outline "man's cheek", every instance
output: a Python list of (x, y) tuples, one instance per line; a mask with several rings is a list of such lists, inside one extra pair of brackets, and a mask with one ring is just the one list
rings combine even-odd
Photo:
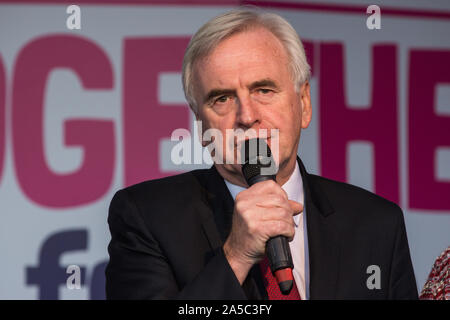
[(286, 150), (286, 145), (285, 147), (284, 142), (281, 137), (280, 130), (276, 129), (271, 129), (270, 132), (270, 139), (268, 140), (268, 144), (271, 151), (273, 160), (274, 160), (277, 167), (279, 166), (284, 150)]

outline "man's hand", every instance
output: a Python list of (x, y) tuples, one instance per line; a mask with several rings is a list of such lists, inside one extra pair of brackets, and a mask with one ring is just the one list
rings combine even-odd
[(235, 201), (232, 226), (231, 231), (223, 247), (226, 256), (229, 263), (240, 283), (242, 284), (252, 266), (260, 260), (264, 256), (266, 243), (271, 237), (282, 235), (287, 237), (291, 241), (295, 233), (294, 228), (293, 215), (299, 214), (303, 209), (303, 205), (297, 202), (288, 199), (286, 192), (273, 180), (266, 181), (257, 183), (238, 194)]

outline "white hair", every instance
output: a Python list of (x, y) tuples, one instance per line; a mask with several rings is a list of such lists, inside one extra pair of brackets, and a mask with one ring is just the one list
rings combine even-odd
[(182, 74), (182, 83), (185, 96), (194, 113), (198, 107), (194, 97), (193, 78), (193, 71), (195, 62), (199, 59), (207, 56), (220, 42), (233, 35), (256, 27), (263, 27), (272, 33), (282, 44), (288, 55), (290, 61), (291, 77), (298, 92), (300, 86), (310, 78), (310, 67), (307, 61), (302, 43), (295, 29), (283, 18), (277, 14), (247, 9), (237, 9), (218, 16), (212, 19), (202, 26), (194, 35), (191, 39), (186, 50), (183, 61)]

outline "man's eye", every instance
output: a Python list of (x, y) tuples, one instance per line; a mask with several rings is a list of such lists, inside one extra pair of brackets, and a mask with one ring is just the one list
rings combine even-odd
[(263, 94), (267, 94), (271, 92), (272, 90), (264, 88), (262, 88), (258, 89), (259, 92)]
[(215, 103), (223, 103), (227, 102), (227, 101), (229, 97), (230, 96), (222, 96), (218, 97), (215, 101)]

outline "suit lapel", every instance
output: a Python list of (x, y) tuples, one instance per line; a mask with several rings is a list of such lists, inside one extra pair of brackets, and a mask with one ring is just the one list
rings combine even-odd
[(303, 181), (304, 193), (304, 202), (306, 214), (308, 242), (309, 259), (310, 281), (309, 286), (311, 299), (334, 299), (336, 296), (336, 288), (338, 275), (339, 257), (340, 248), (338, 234), (336, 227), (333, 222), (335, 217), (333, 208), (318, 184), (314, 182), (306, 171), (299, 157), (298, 160)]
[[(204, 177), (199, 177), (200, 183), (204, 188), (204, 197), (203, 199), (209, 210), (200, 210), (202, 213), (202, 226), (213, 252), (222, 247), (228, 236), (231, 229), (234, 206), (234, 201), (223, 179), (214, 167), (209, 169)], [(242, 286), (248, 298), (256, 300), (263, 299), (267, 296), (259, 269), (256, 264), (250, 271), (248, 276)]]
[(211, 210), (204, 218), (203, 227), (213, 249), (223, 245), (231, 229), (233, 209), (234, 209), (234, 201), (222, 178), (217, 171), (214, 166), (208, 170), (201, 184), (204, 186), (204, 201)]

